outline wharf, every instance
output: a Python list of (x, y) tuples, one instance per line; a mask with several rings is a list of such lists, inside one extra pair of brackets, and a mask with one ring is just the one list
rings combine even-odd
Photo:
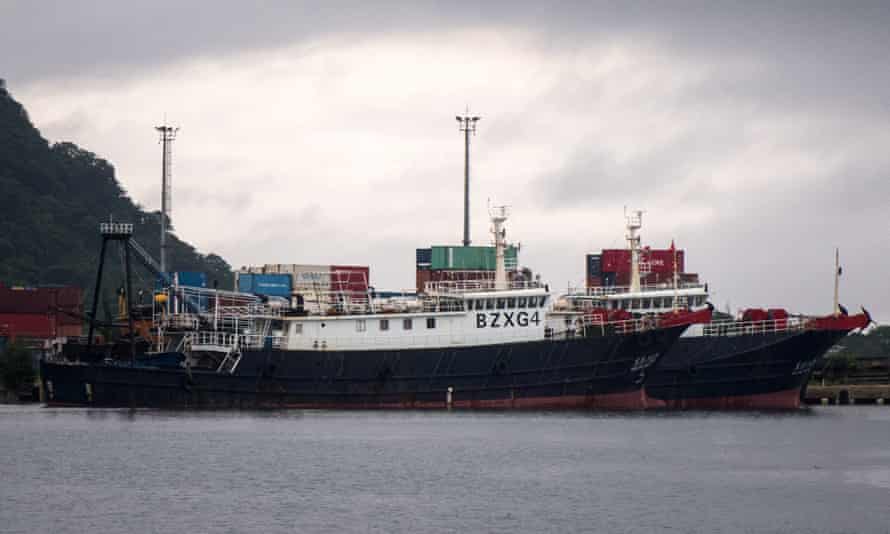
[(839, 385), (808, 385), (804, 399), (804, 404), (886, 404), (890, 404), (890, 384), (866, 384), (862, 385), (843, 384)]

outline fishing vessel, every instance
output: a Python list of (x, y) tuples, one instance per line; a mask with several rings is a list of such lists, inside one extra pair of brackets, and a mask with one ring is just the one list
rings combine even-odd
[[(871, 322), (868, 312), (849, 316), (837, 301), (837, 277), (835, 283), (835, 311), (827, 316), (790, 315), (785, 309), (747, 309), (734, 319), (725, 314), (721, 320), (711, 320), (710, 315), (692, 315), (699, 321), (688, 329), (647, 374), (645, 384), (646, 404), (650, 407), (676, 409), (793, 409), (798, 408), (817, 359), (849, 332), (866, 327)], [(570, 308), (584, 310), (589, 314), (610, 319), (648, 316), (663, 317), (679, 311), (699, 312), (712, 307), (708, 300), (708, 285), (697, 281), (697, 275), (681, 280), (683, 274), (674, 244), (668, 250), (672, 258), (669, 282), (643, 284), (640, 280), (650, 272), (646, 262), (647, 251), (640, 246), (639, 230), (642, 226), (642, 212), (638, 211), (626, 216), (629, 286), (589, 284), (591, 279), (596, 280), (588, 268), (588, 287), (581, 291), (571, 292), (562, 299)]]
[[(414, 300), (397, 303), (376, 300), (371, 293), (354, 294), (341, 287), (330, 299), (310, 299), (295, 293), (289, 302), (262, 301), (254, 295), (171, 285), (157, 298), (155, 355), (93, 361), (85, 358), (46, 360), (41, 363), (41, 375), (48, 405), (65, 405), (196, 408), (464, 408), (639, 409), (649, 406), (643, 387), (647, 372), (656, 365), (690, 323), (685, 313), (679, 312), (670, 317), (595, 321), (580, 311), (554, 311), (549, 287), (535, 280), (508, 281), (504, 266), (506, 206), (490, 209), (496, 257), (495, 280), (435, 282)], [(131, 244), (131, 226), (102, 227), (103, 237)]]

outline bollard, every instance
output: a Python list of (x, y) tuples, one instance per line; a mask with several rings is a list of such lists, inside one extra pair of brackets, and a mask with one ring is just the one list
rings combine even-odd
[(881, 397), (880, 397), (876, 399), (876, 404), (879, 405), (884, 405), (885, 399)]
[(448, 408), (452, 408), (453, 396), (453, 387), (449, 386), (447, 389), (446, 396), (446, 404)]
[(825, 397), (822, 397), (820, 400), (820, 404), (824, 406), (829, 405), (829, 399)]

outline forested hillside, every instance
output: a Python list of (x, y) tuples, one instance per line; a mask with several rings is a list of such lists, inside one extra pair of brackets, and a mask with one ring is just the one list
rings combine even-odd
[[(111, 163), (70, 142), (48, 143), (30, 121), (24, 108), (14, 100), (0, 79), (0, 282), (9, 285), (33, 285), (54, 284), (77, 285), (92, 292), (101, 240), (98, 233), (98, 224), (112, 216), (116, 222), (130, 222), (135, 225), (133, 237), (155, 257), (159, 257), (160, 220), (158, 212), (145, 212), (129, 197), (117, 178)], [(232, 272), (226, 261), (214, 254), (203, 254), (171, 234), (169, 245), (168, 265), (178, 271), (205, 271), (210, 281), (217, 280), (221, 287), (232, 287)], [(109, 270), (103, 301), (120, 285), (122, 266), (115, 246), (106, 259)], [(152, 283), (150, 274), (141, 269), (136, 269), (141, 288), (148, 288)]]

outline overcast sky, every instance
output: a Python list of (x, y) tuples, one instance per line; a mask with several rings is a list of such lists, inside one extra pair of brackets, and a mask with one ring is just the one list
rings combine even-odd
[(718, 307), (776, 306), (809, 313), (831, 312), (834, 248), (840, 246), (843, 268), (842, 301), (851, 309), (863, 304), (884, 323), (890, 315), (890, 2), (684, 3), (506, 2), (502, 3), (270, 2), (249, 9), (243, 2), (20, 2), (0, 3), (0, 75), (48, 140), (71, 140), (111, 161), (128, 193), (143, 206), (156, 210), (160, 202), (160, 150), (153, 127), (165, 119), (182, 128), (174, 149), (173, 221), (178, 235), (205, 252), (217, 252), (233, 264), (292, 263), (368, 264), (376, 287), (407, 288), (414, 286), (414, 247), (459, 243), (462, 235), (463, 143), (454, 116), (466, 108), (483, 117), (472, 141), (472, 237), (475, 244), (489, 243), (486, 201), (513, 206), (507, 237), (522, 243), (521, 260), (559, 288), (583, 283), (585, 253), (623, 246), (623, 207), (645, 210), (643, 241), (654, 248), (667, 247), (672, 239), (687, 252), (687, 270), (701, 273)]

